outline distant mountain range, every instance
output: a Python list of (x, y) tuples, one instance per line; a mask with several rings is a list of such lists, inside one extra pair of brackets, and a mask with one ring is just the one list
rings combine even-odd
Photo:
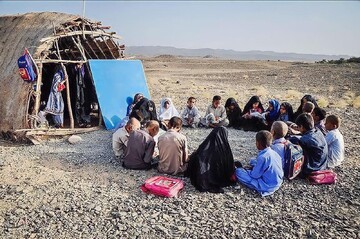
[(309, 62), (320, 61), (324, 59), (329, 60), (336, 60), (342, 58), (348, 59), (352, 56), (345, 55), (332, 55), (310, 54), (288, 53), (281, 53), (270, 51), (259, 51), (255, 50), (249, 51), (241, 51), (218, 49), (203, 48), (199, 49), (191, 49), (179, 48), (163, 46), (126, 46), (126, 56), (147, 56), (152, 57), (162, 55), (169, 55), (189, 57), (217, 58), (240, 60), (271, 60), (294, 61), (304, 61)]

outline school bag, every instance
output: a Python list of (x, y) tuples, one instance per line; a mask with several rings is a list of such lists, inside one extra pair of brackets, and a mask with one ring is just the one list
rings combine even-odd
[[(21, 78), (25, 81), (31, 82), (35, 81), (37, 76), (36, 73), (35, 63), (34, 63), (30, 54), (27, 49), (25, 49), (24, 54), (18, 59), (18, 63), (19, 71)], [(35, 67), (35, 71), (34, 69)]]
[(146, 180), (144, 184), (141, 187), (142, 191), (146, 193), (150, 193), (156, 195), (166, 197), (178, 197), (179, 192), (184, 186), (184, 184), (182, 180), (161, 176), (155, 176)]
[(321, 170), (313, 172), (308, 176), (308, 178), (309, 182), (312, 184), (332, 184), (336, 183), (337, 177), (336, 173), (331, 170)]
[(284, 146), (284, 151), (285, 149), (284, 158), (285, 163), (284, 166), (284, 175), (287, 179), (291, 180), (295, 178), (301, 171), (304, 160), (303, 151), (300, 145), (298, 145), (294, 144), (289, 141), (283, 142)]

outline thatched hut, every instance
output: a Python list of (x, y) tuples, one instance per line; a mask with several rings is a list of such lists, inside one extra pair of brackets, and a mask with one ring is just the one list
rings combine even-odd
[[(51, 84), (52, 70), (55, 65), (62, 64), (64, 69), (69, 71), (70, 66), (79, 62), (86, 63), (90, 59), (117, 59), (123, 57), (124, 45), (121, 45), (116, 41), (121, 38), (113, 32), (106, 31), (111, 27), (104, 26), (99, 22), (88, 20), (75, 15), (51, 12), (44, 12), (40, 13), (30, 13), (19, 15), (0, 16), (0, 23), (0, 103), (0, 132), (14, 131), (20, 129), (27, 129), (34, 128), (33, 117), (38, 113), (41, 101), (47, 97), (45, 90)], [(39, 70), (38, 78), (36, 83), (25, 82), (20, 78), (18, 70), (17, 61), (24, 51), (24, 48), (28, 48), (34, 59)], [(67, 112), (67, 123), (66, 128), (70, 129), (74, 129), (74, 123), (71, 108), (71, 87), (67, 87), (66, 91), (63, 94)], [(88, 76), (92, 77), (90, 71)], [(101, 121), (100, 115), (98, 120)]]

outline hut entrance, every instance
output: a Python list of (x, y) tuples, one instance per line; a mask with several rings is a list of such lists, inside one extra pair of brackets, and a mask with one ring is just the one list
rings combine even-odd
[[(74, 121), (74, 126), (77, 128), (85, 128), (93, 126), (97, 126), (101, 123), (97, 98), (95, 89), (89, 68), (87, 64), (83, 64), (83, 67), (79, 62), (65, 65), (68, 78), (69, 86), (69, 91), (63, 90), (61, 92), (64, 104), (63, 124), (62, 127), (67, 128), (71, 128), (71, 126), (69, 110), (71, 110)], [(46, 114), (46, 110), (48, 107), (50, 93), (52, 89), (53, 77), (60, 64), (49, 63), (43, 65), (40, 105), (36, 128), (43, 126), (59, 127), (51, 114)], [(82, 80), (84, 84), (79, 85), (79, 79), (77, 79), (79, 71), (82, 75), (80, 81)], [(71, 108), (69, 108), (67, 97), (67, 92), (69, 92)], [(39, 119), (43, 116), (45, 117), (46, 121)], [(81, 67), (76, 68), (77, 65)]]

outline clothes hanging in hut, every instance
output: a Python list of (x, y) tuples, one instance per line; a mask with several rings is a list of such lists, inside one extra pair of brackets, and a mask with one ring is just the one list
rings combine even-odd
[(53, 115), (53, 119), (56, 127), (62, 127), (63, 125), (63, 121), (64, 103), (61, 91), (65, 88), (63, 86), (64, 74), (61, 68), (58, 68), (56, 72), (53, 77), (52, 84), (49, 96), (46, 107), (45, 108), (45, 112)]
[(85, 73), (84, 65), (77, 64), (75, 67), (76, 90), (76, 94), (75, 113), (75, 117), (76, 121), (79, 126), (83, 126), (90, 123), (90, 117), (86, 112), (85, 108), (85, 104), (86, 100), (85, 99), (85, 88), (86, 88), (84, 79)]

